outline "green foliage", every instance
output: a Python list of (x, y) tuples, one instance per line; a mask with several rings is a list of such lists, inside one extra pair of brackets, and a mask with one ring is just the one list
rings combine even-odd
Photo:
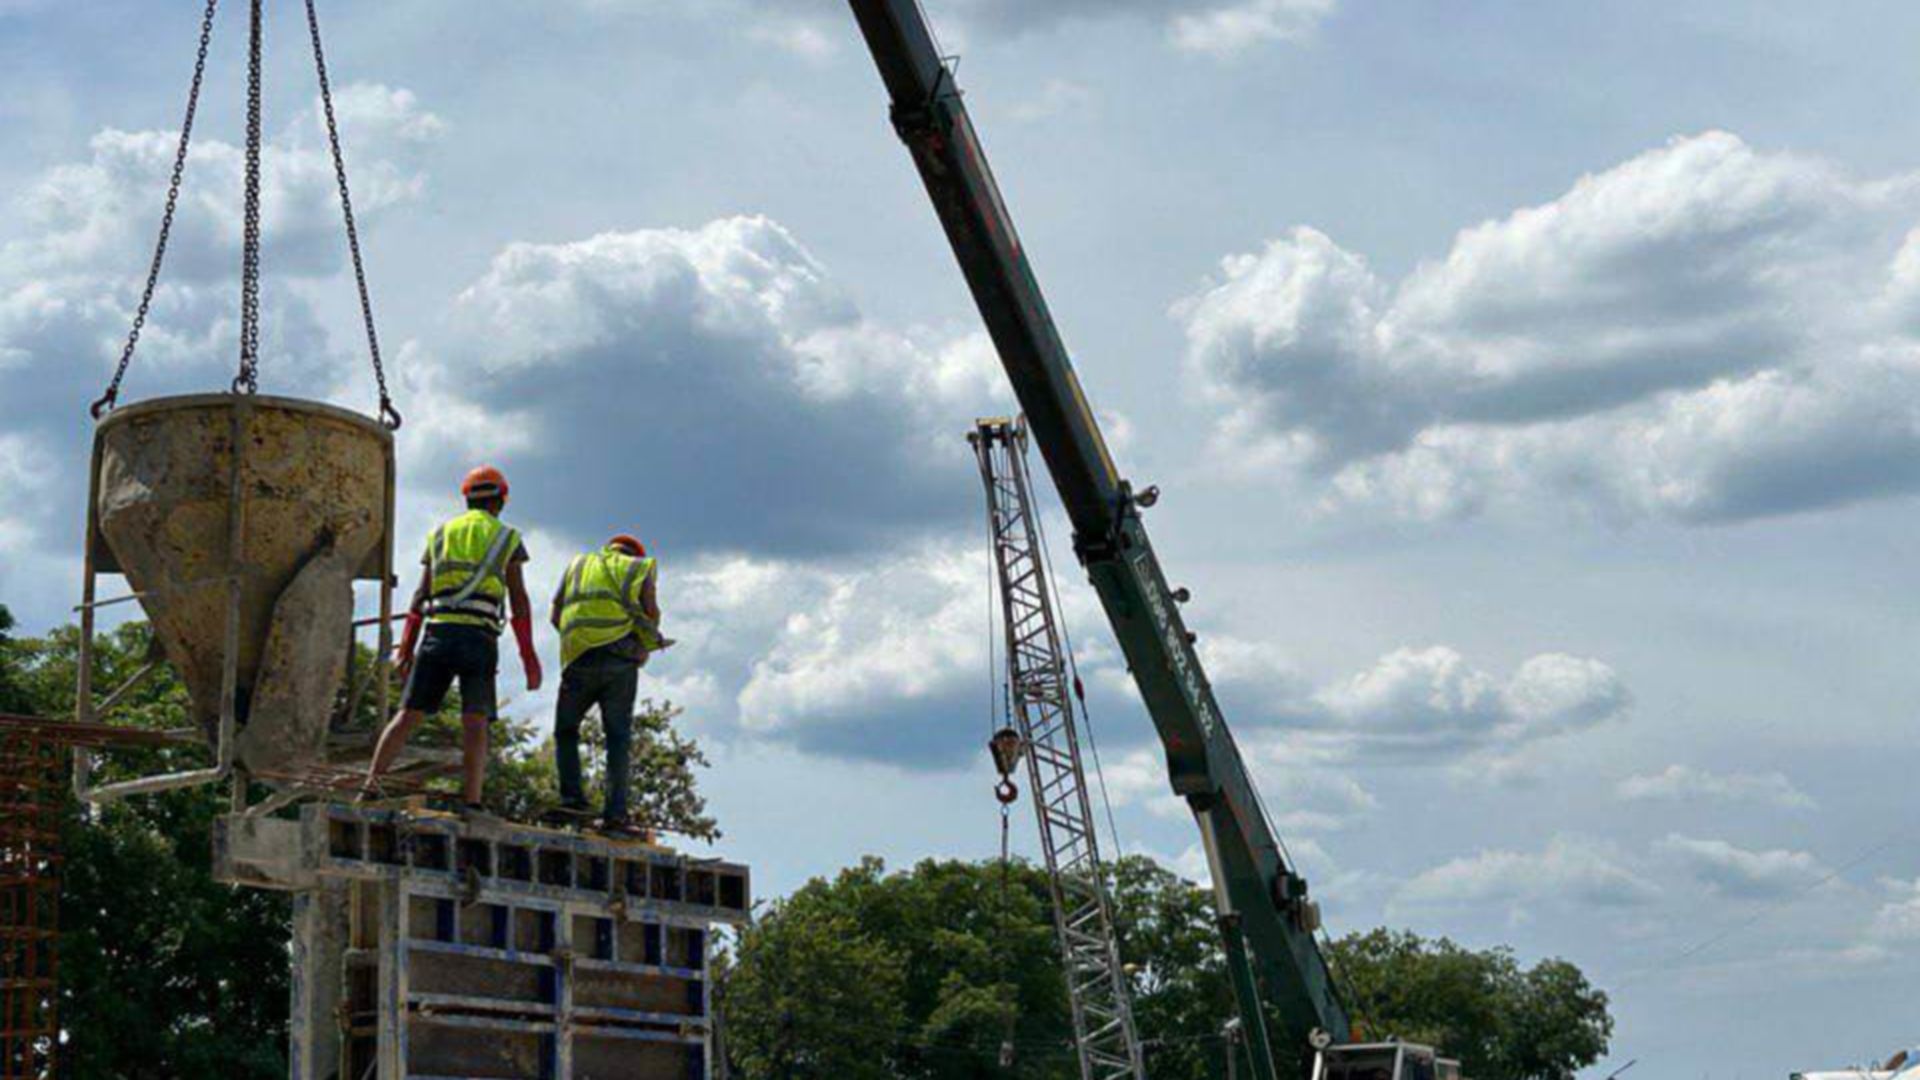
[[(226, 810), (226, 790), (201, 786), (109, 805), (91, 821), (70, 807), (64, 839), (67, 853), (63, 886), (60, 1020), (67, 1038), (60, 1075), (75, 1080), (170, 1080), (177, 1077), (284, 1078), (290, 905), (284, 894), (219, 885), (210, 878), (212, 820)], [(648, 702), (636, 724), (636, 807), (666, 828), (701, 836), (719, 835), (697, 787), (695, 768), (707, 764), (698, 747), (672, 729), (678, 710)], [(72, 714), (79, 638), (71, 627), (40, 639), (12, 638), (12, 617), (0, 606), (0, 710), (50, 716)], [(497, 724), (487, 796), (498, 811), (541, 811), (554, 803), (551, 743), (537, 741), (534, 724), (507, 718)], [(189, 727), (186, 693), (164, 664), (113, 712), (113, 723), (155, 729)], [(153, 649), (147, 626), (135, 622), (95, 638), (95, 686), (114, 688), (145, 664)], [(100, 780), (201, 767), (211, 755), (194, 745), (154, 750), (115, 750), (102, 764)], [(422, 737), (457, 744), (457, 707)], [(377, 725), (373, 695), (367, 694), (355, 714), (360, 728)], [(373, 655), (363, 647), (355, 661), (363, 671)]]
[(1470, 1074), (1481, 1080), (1566, 1080), (1605, 1054), (1613, 1027), (1606, 994), (1592, 986), (1574, 964), (1550, 958), (1524, 970), (1506, 948), (1472, 951), (1444, 938), (1427, 939), (1408, 932), (1377, 930), (1336, 941), (1331, 957), (1371, 1038), (1392, 1035), (1432, 1044), (1465, 1063)]
[(0, 711), (21, 714), (32, 712), (32, 704), (19, 680), (17, 652), (21, 647), (9, 636), (15, 625), (14, 616), (5, 605), (0, 605)]
[[(673, 724), (683, 711), (669, 702), (640, 701), (633, 720), (629, 810), (637, 823), (662, 832), (712, 842), (722, 835), (698, 787), (697, 769), (709, 767), (708, 759), (694, 740), (682, 735)], [(552, 737), (535, 742), (533, 726), (523, 722), (497, 721), (494, 736), (496, 762), (489, 775), (483, 799), (494, 812), (522, 820), (532, 819), (560, 802)], [(597, 720), (582, 726), (583, 789), (588, 802), (597, 806), (604, 801), (605, 732)]]
[(892, 1064), (898, 1036), (904, 1025), (903, 992), (905, 962), (896, 950), (866, 934), (852, 918), (808, 899), (796, 898), (777, 906), (741, 944), (737, 969), (728, 982), (727, 999), (736, 1059), (746, 1075), (809, 1080), (886, 1080), (894, 1075)]
[[(283, 895), (218, 885), (210, 877), (212, 818), (224, 809), (222, 791), (199, 787), (114, 804), (89, 823), (74, 808), (68, 816), (63, 891), (60, 1019), (67, 1038), (60, 1074), (74, 1080), (156, 1080), (183, 1076), (284, 1077), (288, 903)], [(78, 639), (73, 630), (61, 630), (43, 640), (11, 640), (0, 654), (0, 683), (18, 688), (24, 712), (57, 716), (71, 713)], [(153, 729), (188, 726), (185, 693), (164, 668), (134, 691), (114, 721)], [(150, 646), (145, 626), (134, 624), (96, 638), (99, 684), (115, 686), (144, 664)], [(189, 768), (204, 763), (206, 752), (191, 747), (111, 754), (100, 775), (109, 780), (153, 770)]]
[[(890, 874), (872, 858), (832, 878), (813, 880), (744, 934), (722, 1008), (742, 1076), (755, 1080), (835, 1073), (806, 1071), (818, 1060), (863, 1076), (850, 1062), (884, 1063), (884, 1075), (922, 1080), (977, 1077), (1066, 1078), (1078, 1075), (1043, 873), (1019, 862), (1008, 869), (1004, 894), (999, 863), (922, 862), (909, 871)], [(1606, 999), (1570, 963), (1552, 959), (1522, 970), (1507, 950), (1471, 951), (1446, 941), (1381, 930), (1336, 942), (1331, 957), (1359, 1007), (1366, 1035), (1431, 1042), (1481, 1080), (1564, 1080), (1605, 1053), (1611, 1028)], [(1221, 1027), (1235, 1012), (1209, 893), (1141, 856), (1115, 861), (1111, 897), (1149, 1073), (1158, 1080), (1218, 1080), (1230, 1074)], [(852, 1032), (834, 1027), (835, 1009), (872, 1007), (845, 999), (847, 979), (882, 981), (895, 964), (901, 973), (899, 1012), (871, 1013), (883, 1021)], [(799, 944), (838, 942), (880, 973), (869, 976), (827, 966)], [(1012, 1067), (998, 1066), (999, 1044), (1010, 1039), (1016, 1051)]]
[[(888, 874), (880, 861), (870, 858), (830, 879), (816, 879), (794, 893), (743, 935), (726, 999), (728, 1030), (745, 1077), (786, 1077), (779, 1067), (828, 1048), (800, 1045), (801, 1031), (787, 1016), (812, 1007), (825, 995), (842, 992), (797, 949), (776, 947), (776, 942), (819, 939), (846, 943), (882, 972), (898, 971), (888, 1011), (870, 1013), (885, 1022), (863, 1024), (862, 1053), (882, 1072), (844, 1073), (909, 1078), (950, 1078), (996, 1076), (1064, 1078), (1077, 1075), (1043, 876), (1027, 865), (976, 864), (928, 860), (903, 873)], [(1016, 1047), (1016, 1067), (999, 1070), (1000, 1045), (1010, 1039)], [(864, 1013), (855, 1011), (844, 1018), (857, 1024)]]

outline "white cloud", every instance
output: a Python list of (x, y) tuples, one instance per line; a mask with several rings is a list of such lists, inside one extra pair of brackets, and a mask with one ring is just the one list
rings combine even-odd
[[(968, 419), (1005, 396), (991, 353), (978, 335), (927, 338), (867, 320), (821, 265), (781, 226), (765, 217), (733, 217), (692, 229), (647, 229), (603, 234), (567, 243), (510, 245), (456, 301), (447, 333), (409, 363), (421, 427), (408, 447), (427, 468), (452, 477), (482, 454), (517, 476), (516, 500), (534, 515), (580, 531), (600, 531), (609, 505), (672, 506), (654, 527), (661, 542), (675, 549), (737, 549), (764, 553), (885, 547), (890, 533), (973, 520), (977, 485), (961, 433)], [(438, 410), (462, 410), (491, 417), (487, 425), (438, 425)], [(510, 431), (519, 445), (503, 451), (494, 432)], [(444, 438), (463, 427), (465, 439)]]
[[(86, 158), (50, 168), (29, 183), (13, 207), (0, 251), (0, 429), (6, 433), (3, 453), (18, 468), (22, 446), (31, 449), (31, 474), (44, 496), (21, 499), (18, 483), (1, 522), (0, 585), (16, 600), (46, 594), (46, 569), (57, 566), (70, 581), (69, 563), (38, 547), (41, 538), (70, 535), (83, 510), (86, 406), (104, 389), (132, 319), (157, 226), (177, 137), (174, 132), (105, 130), (89, 140)], [(201, 137), (190, 158), (164, 274), (122, 399), (226, 387), (234, 369), (237, 338), (241, 150), (230, 143)], [(269, 273), (263, 286), (262, 373), (265, 390), (326, 396), (342, 384), (345, 355), (336, 351), (301, 287), (337, 274), (345, 264), (334, 175), (314, 112), (308, 110), (271, 138), (263, 164), (264, 242)], [(425, 181), (416, 156), (441, 126), (407, 91), (357, 83), (341, 88), (338, 105), (363, 227), (422, 195)]]
[(1394, 896), (1395, 907), (1443, 907), (1506, 904), (1518, 915), (1535, 903), (1556, 903), (1598, 907), (1628, 907), (1649, 903), (1660, 895), (1659, 887), (1629, 867), (1621, 853), (1610, 843), (1572, 835), (1557, 835), (1539, 852), (1492, 850), (1447, 862), (1415, 876)]
[(708, 556), (662, 570), (662, 604), (667, 632), (680, 642), (649, 668), (649, 678), (662, 680), (677, 700), (701, 706), (700, 723), (754, 739), (775, 739), (818, 752), (914, 767), (950, 765), (984, 746), (987, 663), (982, 595), (987, 567), (984, 553), (967, 548), (919, 545), (850, 559), (815, 560), (739, 555)]
[(1882, 905), (1876, 914), (1872, 926), (1872, 935), (1881, 941), (1909, 945), (1920, 942), (1920, 878), (1913, 881), (1891, 881), (1884, 883), (1895, 897)]
[(1616, 795), (1625, 801), (1674, 801), (1707, 800), (1725, 802), (1757, 802), (1781, 808), (1799, 810), (1813, 809), (1816, 805), (1813, 799), (1800, 790), (1783, 774), (1717, 773), (1676, 764), (1656, 773), (1630, 776), (1616, 784)]
[(1233, 56), (1259, 45), (1300, 41), (1309, 36), (1334, 12), (1338, 0), (1206, 0), (1200, 4), (1185, 0), (1048, 0), (1043, 4), (1026, 0), (947, 0), (933, 16), (942, 22), (950, 14), (962, 36), (970, 36), (975, 28), (1006, 34), (1048, 29), (1080, 20), (1146, 17), (1163, 25), (1169, 43), (1184, 51), (1216, 56)]
[(1325, 235), (1306, 227), (1223, 264), (1221, 281), (1176, 308), (1189, 336), (1189, 365), (1221, 413), (1220, 438), (1254, 467), (1279, 465), (1319, 483), (1329, 506), (1368, 504), (1420, 518), (1476, 512), (1496, 503), (1558, 496), (1617, 515), (1720, 522), (1868, 499), (1920, 485), (1920, 348), (1906, 336), (1917, 256), (1902, 242), (1920, 206), (1920, 180), (1855, 181), (1824, 161), (1757, 151), (1730, 134), (1714, 132), (1679, 140), (1579, 181), (1561, 198), (1461, 232), (1444, 258), (1423, 264), (1395, 287)]
[(1626, 714), (1632, 698), (1618, 674), (1599, 660), (1547, 653), (1528, 659), (1506, 680), (1470, 665), (1458, 651), (1444, 646), (1400, 649), (1382, 656), (1372, 667), (1296, 700), (1273, 698), (1283, 738), (1294, 747), (1336, 760), (1356, 758), (1411, 759), (1426, 762), (1455, 761), (1478, 754), (1483, 760), (1509, 761), (1536, 744), (1619, 719)]
[(1672, 859), (1691, 875), (1719, 894), (1745, 899), (1771, 899), (1790, 895), (1819, 883), (1828, 872), (1811, 854), (1782, 849), (1752, 850), (1741, 848), (1723, 840), (1690, 838), (1676, 833), (1657, 843), (1657, 852)]
[(1239, 2), (1175, 17), (1170, 30), (1172, 41), (1182, 49), (1218, 55), (1234, 55), (1257, 45), (1301, 40), (1311, 34), (1334, 10), (1335, 0), (1243, 0)]

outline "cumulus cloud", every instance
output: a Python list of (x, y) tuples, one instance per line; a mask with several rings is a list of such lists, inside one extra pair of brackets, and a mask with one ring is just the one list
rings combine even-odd
[(1825, 878), (1827, 871), (1811, 854), (1782, 849), (1752, 850), (1741, 848), (1723, 840), (1690, 838), (1676, 833), (1668, 836), (1657, 844), (1657, 851), (1676, 862), (1688, 873), (1718, 894), (1744, 899), (1771, 899), (1789, 895), (1813, 886)]
[[(86, 159), (52, 167), (30, 184), (8, 214), (7, 240), (0, 244), (0, 367), (8, 392), (0, 400), (0, 430), (33, 446), (50, 498), (14, 501), (6, 532), (70, 535), (80, 516), (87, 406), (104, 387), (131, 320), (148, 262), (177, 133), (106, 130), (92, 138)], [(126, 389), (126, 398), (225, 387), (236, 362), (242, 151), (231, 143), (199, 137), (190, 158), (165, 272)], [(333, 171), (315, 113), (309, 109), (269, 140), (262, 174), (266, 279), (263, 291), (263, 382), (268, 390), (325, 396), (341, 385), (343, 360), (297, 285), (335, 276), (345, 264)], [(337, 104), (354, 170), (356, 205), (367, 225), (422, 195), (425, 182), (417, 153), (439, 133), (442, 124), (405, 90), (357, 83), (342, 88)], [(18, 597), (34, 584), (27, 559), (0, 559), (0, 589)]]
[(1506, 905), (1516, 914), (1523, 914), (1527, 906), (1541, 902), (1610, 908), (1644, 905), (1661, 895), (1658, 886), (1632, 869), (1622, 854), (1610, 843), (1572, 835), (1557, 835), (1539, 852), (1492, 850), (1450, 861), (1423, 872), (1406, 883), (1393, 898), (1395, 907), (1436, 907)]
[(1473, 665), (1459, 651), (1446, 646), (1403, 648), (1387, 653), (1363, 670), (1315, 689), (1271, 650), (1223, 635), (1201, 639), (1211, 675), (1234, 715), (1256, 720), (1239, 724), (1240, 737), (1254, 747), (1272, 742), (1272, 758), (1321, 762), (1386, 761), (1512, 763), (1540, 744), (1623, 718), (1631, 705), (1631, 694), (1618, 673), (1602, 661), (1556, 653), (1534, 655), (1505, 679)]
[(1393, 285), (1326, 235), (1306, 227), (1222, 264), (1220, 280), (1175, 308), (1189, 339), (1188, 364), (1221, 413), (1220, 438), (1251, 462), (1283, 466), (1317, 484), (1330, 505), (1368, 504), (1423, 518), (1471, 513), (1501, 501), (1552, 495), (1616, 514), (1708, 523), (1794, 512), (1910, 490), (1920, 483), (1920, 345), (1909, 336), (1920, 257), (1906, 238), (1920, 204), (1916, 178), (1857, 181), (1824, 161), (1756, 150), (1729, 133), (1684, 137), (1578, 182), (1560, 198), (1460, 232), (1448, 252)]
[(1880, 907), (1872, 923), (1872, 935), (1882, 941), (1903, 944), (1920, 943), (1920, 878), (1913, 881), (1891, 881), (1884, 884), (1894, 896)]
[[(572, 242), (510, 245), (454, 304), (447, 336), (411, 360), (415, 392), (427, 402), (410, 447), (427, 469), (453, 476), (476, 456), (493, 456), (516, 477), (516, 502), (533, 516), (588, 535), (618, 524), (608, 514), (619, 506), (663, 508), (641, 524), (668, 547), (780, 552), (873, 549), (891, 535), (971, 520), (976, 490), (962, 433), (970, 417), (995, 406), (1001, 393), (992, 354), (975, 336), (928, 339), (869, 321), (787, 229), (764, 217), (735, 217), (691, 229), (653, 229), (603, 234)], [(443, 408), (491, 418), (485, 425), (439, 424), (430, 414)], [(495, 437), (504, 430), (515, 442), (505, 452)]]
[(1317, 29), (1335, 10), (1336, 0), (1209, 0), (1198, 5), (1187, 0), (1050, 0), (1046, 3), (1033, 3), (1028, 0), (950, 0), (946, 9), (964, 33), (977, 29), (1005, 35), (1052, 28), (1082, 19), (1147, 18), (1163, 26), (1169, 42), (1180, 50), (1216, 56), (1232, 56), (1257, 46), (1303, 39)]
[(1783, 774), (1717, 773), (1675, 763), (1660, 772), (1627, 777), (1616, 785), (1616, 795), (1624, 801), (1685, 801), (1754, 802), (1791, 810), (1810, 810), (1816, 806), (1814, 800), (1799, 789)]
[[(1238, 736), (1247, 765), (1281, 833), (1287, 836), (1331, 832), (1346, 828), (1377, 809), (1378, 799), (1355, 778), (1332, 768), (1291, 760), (1285, 747), (1256, 737)], [(1164, 754), (1153, 746), (1134, 749), (1105, 764), (1103, 772), (1108, 797), (1116, 807), (1140, 805), (1156, 816), (1171, 820), (1186, 820), (1191, 813), (1185, 801), (1171, 792)]]
[(684, 570), (663, 572), (662, 603), (670, 633), (680, 642), (648, 670), (669, 696), (694, 708), (696, 717), (724, 734), (781, 741), (810, 751), (913, 767), (946, 767), (979, 752), (987, 666), (982, 590), (988, 568), (983, 551), (920, 544), (851, 560), (773, 558), (737, 554), (703, 557)]

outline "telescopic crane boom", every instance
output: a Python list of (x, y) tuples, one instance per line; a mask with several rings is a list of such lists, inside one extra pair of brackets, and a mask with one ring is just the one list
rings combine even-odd
[[(1197, 819), (1215, 886), (1220, 924), (1245, 1030), (1259, 1076), (1271, 1079), (1276, 1065), (1300, 1075), (1311, 1046), (1349, 1039), (1350, 1022), (1315, 937), (1319, 918), (1262, 807), (1178, 609), (1187, 596), (1169, 588), (1139, 512), (1157, 501), (1157, 490), (1136, 491), (1119, 476), (981, 148), (953, 75), (916, 0), (849, 0), (891, 98), (893, 124), (913, 156), (1072, 523), (1075, 551), (1093, 582), (1165, 749), (1173, 790), (1187, 800)], [(1278, 1027), (1269, 1049), (1263, 999), (1274, 1007)]]

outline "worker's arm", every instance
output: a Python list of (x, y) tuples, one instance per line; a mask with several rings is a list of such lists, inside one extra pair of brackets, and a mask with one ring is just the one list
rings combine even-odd
[(657, 600), (657, 580), (659, 571), (657, 565), (647, 577), (642, 587), (641, 604), (642, 610), (649, 620), (658, 625), (661, 615)]
[(418, 585), (409, 604), (400, 640), (395, 648), (395, 672), (403, 681), (410, 673), (419, 636), (424, 623), (426, 603), (430, 595), (431, 577), (431, 565), (423, 561)]
[(562, 612), (568, 574), (563, 574), (561, 579), (555, 590), (550, 606), (550, 623), (556, 631), (562, 628)]
[(539, 690), (543, 680), (542, 668), (533, 643), (531, 603), (525, 585), (523, 567), (526, 560), (522, 557), (510, 560), (504, 573), (511, 613), (511, 624), (519, 650), (526, 677), (526, 685), (530, 692)]

